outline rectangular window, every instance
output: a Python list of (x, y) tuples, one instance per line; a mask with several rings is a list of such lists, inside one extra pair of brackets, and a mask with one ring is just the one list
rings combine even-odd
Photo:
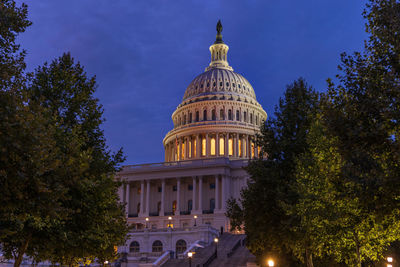
[(206, 138), (202, 138), (202, 156), (206, 156)]
[(194, 142), (193, 151), (193, 157), (194, 157), (198, 156), (196, 155), (197, 151), (197, 140), (192, 141)]
[(225, 151), (225, 146), (224, 141), (225, 141), (223, 137), (220, 137), (219, 142), (219, 153), (220, 157), (222, 154), (223, 156), (225, 152), (224, 149)]
[(216, 154), (216, 142), (215, 138), (211, 138), (211, 140), (210, 147), (211, 145), (210, 154), (213, 156), (217, 155)]
[(229, 152), (229, 156), (233, 156), (233, 139), (231, 138), (230, 137), (228, 143), (229, 141), (229, 147), (228, 148)]
[(179, 154), (181, 147), (178, 143), (177, 145), (177, 153), (176, 151), (177, 157), (177, 161), (181, 160), (180, 159), (180, 152)]
[(193, 157), (192, 152), (192, 142), (190, 139), (188, 146), (188, 150), (189, 158), (192, 158)]
[(196, 111), (196, 122), (200, 121), (199, 120), (199, 111)]
[(182, 146), (182, 152), (181, 150), (182, 156), (181, 157), (183, 161), (185, 158), (185, 151), (186, 153), (185, 148), (185, 142), (183, 142), (181, 146)]
[(162, 192), (162, 187), (158, 187), (158, 192)]
[(193, 185), (189, 184), (191, 185), (188, 185), (188, 191), (193, 191)]
[(177, 191), (177, 185), (174, 185), (173, 187), (173, 191)]
[(244, 117), (243, 115), (244, 119), (243, 117), (245, 123), (246, 121), (247, 123), (247, 114), (248, 113), (244, 112)]
[(209, 189), (210, 188), (211, 189), (215, 189), (215, 183), (210, 183)]
[(189, 123), (192, 123), (192, 113), (189, 113)]
[(238, 140), (239, 152), (239, 157), (242, 157), (242, 152), (243, 154), (242, 147), (242, 139), (240, 139)]

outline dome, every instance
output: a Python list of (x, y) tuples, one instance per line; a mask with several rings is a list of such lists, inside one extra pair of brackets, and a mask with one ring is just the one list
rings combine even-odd
[(227, 95), (234, 95), (246, 97), (250, 97), (256, 100), (256, 96), (252, 86), (243, 76), (230, 70), (221, 68), (213, 68), (197, 76), (189, 85), (186, 90), (184, 94), (183, 101), (196, 97), (204, 95), (216, 95), (220, 94)]

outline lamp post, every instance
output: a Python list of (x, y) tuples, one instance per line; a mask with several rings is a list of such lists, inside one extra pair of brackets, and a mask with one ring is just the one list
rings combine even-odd
[(172, 218), (170, 215), (168, 218), (169, 223), (168, 224), (169, 229), (170, 228), (172, 228), (172, 223), (171, 225)]
[(215, 251), (216, 259), (218, 257), (217, 250), (218, 241), (219, 241), (217, 237), (214, 238), (215, 246)]
[(387, 266), (388, 267), (393, 267), (392, 262), (393, 264), (393, 257), (389, 257), (391, 256), (387, 257), (387, 259), (386, 259), (388, 263)]
[(196, 226), (196, 223), (197, 215), (194, 215), (194, 226)]
[(270, 259), (268, 259), (267, 262), (268, 266), (271, 267), (275, 266), (275, 264), (274, 260)]
[(148, 224), (149, 218), (147, 217), (145, 218), (146, 224), (146, 228), (148, 228)]
[(192, 252), (188, 252), (189, 263), (189, 267), (191, 267), (191, 263), (193, 254)]

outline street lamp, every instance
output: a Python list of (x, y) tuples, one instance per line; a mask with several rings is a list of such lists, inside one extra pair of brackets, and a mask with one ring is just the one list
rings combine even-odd
[(170, 228), (172, 228), (172, 222), (171, 224), (172, 218), (170, 215), (168, 218), (169, 223), (168, 224), (169, 229)]
[(216, 258), (218, 257), (217, 254), (218, 256), (217, 251), (217, 247), (219, 239), (216, 237), (214, 238), (215, 246), (215, 252)]
[(271, 259), (270, 258), (267, 262), (268, 266), (271, 267), (275, 266), (275, 262)]
[(197, 215), (194, 215), (194, 226), (196, 226), (196, 223)]
[(393, 258), (391, 257), (387, 257), (387, 262), (392, 263), (393, 262)]
[(193, 254), (192, 252), (188, 252), (189, 263), (189, 267), (191, 267), (191, 263)]
[(146, 224), (146, 228), (148, 228), (148, 224), (149, 218), (147, 217), (145, 218)]

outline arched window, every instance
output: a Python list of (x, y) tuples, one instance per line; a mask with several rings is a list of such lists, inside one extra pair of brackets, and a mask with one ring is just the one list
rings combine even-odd
[(212, 120), (216, 120), (216, 112), (214, 108), (212, 111)]
[(186, 241), (185, 241), (181, 239), (177, 241), (176, 246), (176, 254), (181, 254), (185, 252), (187, 248), (187, 245)]
[(243, 115), (244, 119), (243, 117), (245, 123), (246, 121), (247, 123), (247, 114), (245, 110), (244, 112), (244, 117)]
[(229, 109), (228, 112), (228, 120), (232, 120), (232, 110)]
[(200, 121), (199, 120), (199, 111), (196, 111), (196, 122)]
[(183, 120), (183, 126), (184, 124), (185, 126), (186, 122), (187, 117), (185, 113)]
[(189, 122), (187, 123), (192, 123), (192, 113), (189, 113)]
[(153, 242), (152, 247), (152, 252), (162, 252), (163, 250), (163, 245), (161, 241), (157, 240)]
[(236, 120), (239, 121), (240, 121), (240, 113), (238, 109), (236, 112)]
[(140, 252), (140, 246), (138, 242), (137, 241), (133, 241), (130, 243), (129, 252), (131, 253)]
[(214, 210), (215, 208), (215, 200), (216, 199), (212, 198), (210, 200), (210, 210)]
[(192, 200), (190, 200), (192, 199), (188, 200), (188, 211), (190, 212), (192, 209)]
[(253, 114), (250, 114), (250, 123), (253, 124)]
[(141, 207), (140, 203), (140, 201), (137, 205), (137, 211), (138, 215), (140, 212), (140, 205)]
[(203, 113), (203, 121), (207, 121), (207, 110), (204, 110)]
[(225, 114), (223, 109), (221, 109), (220, 112), (220, 120), (225, 120)]

